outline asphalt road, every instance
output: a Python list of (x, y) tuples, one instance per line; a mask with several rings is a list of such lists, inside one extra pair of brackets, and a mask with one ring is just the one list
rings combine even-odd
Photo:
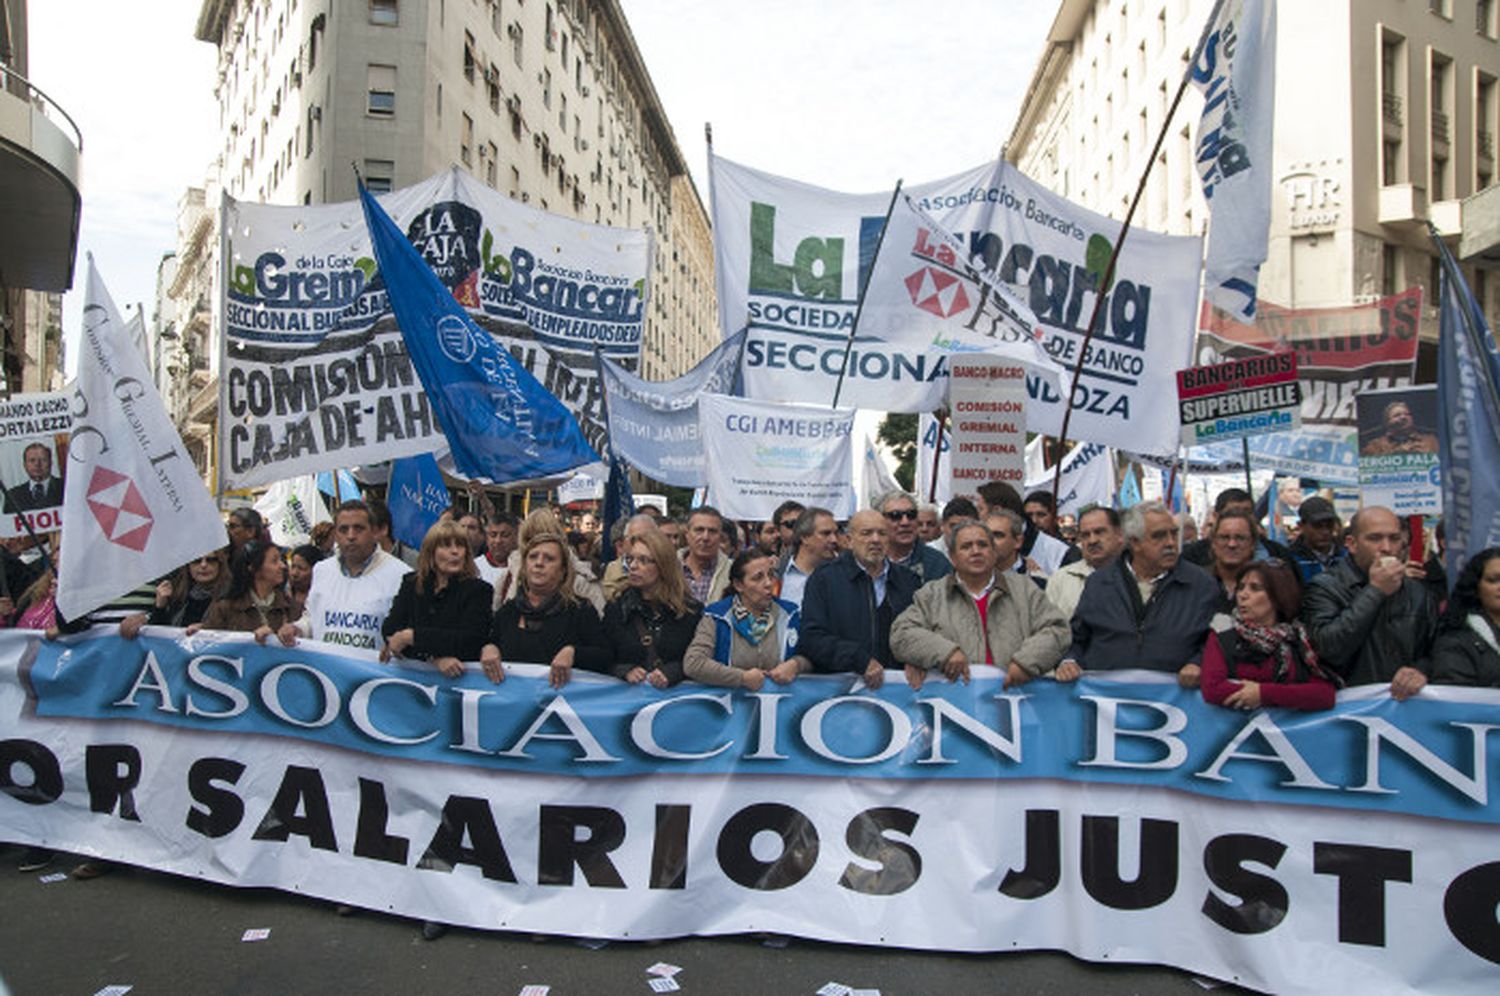
[[(14, 996), (92, 996), (108, 985), (130, 985), (130, 996), (157, 994), (441, 993), (516, 994), (526, 985), (550, 985), (550, 996), (573, 994), (652, 994), (645, 969), (658, 961), (683, 967), (676, 979), (684, 994), (812, 994), (831, 981), (892, 994), (1038, 993), (1042, 994), (1203, 993), (1187, 973), (1156, 967), (1090, 964), (1053, 951), (976, 956), (837, 945), (796, 940), (775, 949), (756, 937), (690, 938), (653, 944), (613, 943), (594, 951), (571, 939), (457, 929), (435, 942), (424, 941), (415, 922), (372, 914), (338, 917), (328, 904), (266, 889), (233, 889), (128, 867), (91, 881), (40, 881), (78, 862), (64, 855), (42, 872), (18, 873), (19, 849), (0, 845), (0, 978)], [(270, 928), (270, 937), (253, 943), (240, 940), (247, 929)]]

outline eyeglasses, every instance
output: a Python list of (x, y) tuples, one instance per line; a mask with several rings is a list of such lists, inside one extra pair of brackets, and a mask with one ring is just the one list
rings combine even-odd
[(794, 529), (798, 518), (789, 518), (778, 523), (779, 528), (790, 530)]
[(1233, 545), (1248, 544), (1252, 542), (1252, 538), (1247, 535), (1219, 535), (1214, 538), (1216, 542), (1222, 542), (1227, 545)]
[(903, 520), (914, 520), (918, 517), (915, 509), (905, 509), (903, 510), (888, 511), (883, 513), (886, 520), (894, 522)]

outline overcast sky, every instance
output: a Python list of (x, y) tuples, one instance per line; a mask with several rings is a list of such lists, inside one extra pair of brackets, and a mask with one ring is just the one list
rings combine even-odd
[[(944, 0), (919, 7), (893, 0), (760, 0), (749, 4), (722, 0), (621, 0), (680, 145), (708, 206), (703, 122), (712, 121), (717, 153), (755, 167), (836, 189), (866, 192), (948, 175), (997, 156), (1028, 83), (1057, 5), (1045, 0)], [(141, 301), (151, 315), (157, 264), (175, 245), (176, 205), (186, 187), (201, 184), (218, 139), (213, 87), (215, 48), (192, 37), (201, 0), (31, 0), (30, 78), (74, 116), (84, 136), (82, 228), (75, 288), (64, 300), (70, 371), (84, 280), (84, 253), (91, 251), (121, 310)]]

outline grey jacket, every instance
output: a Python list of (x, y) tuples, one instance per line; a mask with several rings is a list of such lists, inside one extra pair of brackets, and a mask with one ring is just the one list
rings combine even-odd
[(1369, 583), (1367, 574), (1347, 558), (1312, 579), (1305, 592), (1302, 613), (1312, 645), (1323, 662), (1353, 685), (1389, 682), (1401, 667), (1411, 665), (1426, 673), (1431, 665), (1426, 659), (1434, 638), (1438, 612), (1429, 589), (1420, 581), (1404, 577), (1401, 588), (1388, 597)]
[(931, 670), (940, 667), (955, 649), (961, 649), (971, 665), (986, 662), (986, 633), (992, 662), (1003, 669), (1013, 660), (1033, 677), (1054, 670), (1069, 642), (1069, 628), (1064, 616), (1029, 578), (1009, 572), (1000, 572), (988, 596), (985, 632), (981, 632), (979, 613), (974, 601), (954, 573), (920, 587), (911, 605), (896, 618), (891, 631), (892, 655), (900, 662)]

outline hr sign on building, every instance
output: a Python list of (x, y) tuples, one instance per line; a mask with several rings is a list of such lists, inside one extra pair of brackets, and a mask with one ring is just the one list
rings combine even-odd
[(1026, 368), (1017, 363), (991, 362), (975, 359), (956, 359), (951, 363), (949, 396), (953, 427), (951, 448), (952, 494), (974, 493), (978, 487), (990, 481), (1005, 481), (1020, 489), (1025, 481), (1024, 456), (1026, 421)]
[(1279, 352), (1263, 356), (1180, 370), (1177, 379), (1183, 445), (1189, 446), (1300, 429), (1301, 394), (1295, 353)]

